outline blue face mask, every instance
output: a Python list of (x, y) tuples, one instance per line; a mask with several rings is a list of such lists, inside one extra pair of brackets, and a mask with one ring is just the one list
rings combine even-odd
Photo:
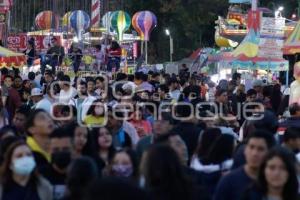
[(30, 175), (36, 166), (36, 163), (33, 157), (31, 156), (25, 156), (20, 158), (19, 158), (13, 161), (12, 166), (12, 171), (16, 174), (25, 176), (26, 175)]
[(133, 171), (133, 169), (131, 165), (116, 164), (112, 166), (112, 170), (114, 174), (115, 175), (121, 177), (130, 177), (132, 175)]

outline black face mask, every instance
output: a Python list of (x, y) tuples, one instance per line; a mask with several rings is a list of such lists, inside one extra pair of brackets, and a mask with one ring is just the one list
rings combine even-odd
[(58, 168), (63, 169), (67, 168), (71, 161), (71, 153), (66, 151), (59, 151), (61, 152), (56, 152), (51, 155), (52, 159), (52, 163), (56, 165)]

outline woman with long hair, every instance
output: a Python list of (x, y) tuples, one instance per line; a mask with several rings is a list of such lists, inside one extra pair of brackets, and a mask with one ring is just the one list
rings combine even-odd
[(11, 144), (5, 154), (0, 173), (0, 200), (10, 200), (14, 199), (23, 200), (52, 200), (52, 194), (53, 192), (52, 187), (49, 182), (40, 176), (36, 170), (36, 163), (33, 156), (32, 152), (28, 146), (24, 141), (20, 140)]
[(97, 155), (94, 156), (96, 156), (95, 160), (96, 160), (100, 170), (102, 171), (108, 164), (110, 159), (112, 159), (115, 152), (115, 149), (112, 142), (113, 139), (112, 134), (109, 129), (105, 127), (100, 127), (102, 128), (97, 128), (93, 130), (95, 145), (95, 150)]
[(296, 200), (300, 199), (298, 193), (298, 183), (297, 179), (295, 158), (293, 154), (287, 150), (280, 147), (278, 147), (271, 150), (266, 157), (260, 168), (258, 176), (257, 183), (245, 192), (243, 200), (274, 200), (272, 199), (281, 200)]
[(109, 162), (109, 164), (107, 168), (107, 175), (110, 176), (122, 178), (126, 179), (129, 181), (133, 181), (131, 182), (136, 183), (138, 171), (138, 164), (137, 157), (134, 151), (130, 149), (124, 149), (117, 151)]
[(151, 195), (151, 199), (160, 200), (182, 200), (201, 199), (201, 195), (196, 194), (196, 189), (185, 176), (182, 166), (176, 153), (172, 148), (166, 145), (155, 145), (150, 148), (144, 155), (141, 164), (141, 176), (140, 185), (149, 191)]

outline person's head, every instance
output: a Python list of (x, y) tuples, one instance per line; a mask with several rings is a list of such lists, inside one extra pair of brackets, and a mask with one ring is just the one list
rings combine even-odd
[(158, 89), (158, 92), (161, 100), (165, 99), (166, 96), (169, 92), (169, 87), (165, 84), (161, 84)]
[(99, 45), (95, 45), (96, 52), (97, 50), (98, 52), (101, 51), (101, 44), (97, 44)]
[(206, 157), (204, 157), (203, 162), (205, 164), (220, 164), (225, 161), (231, 159), (232, 159), (233, 154), (235, 145), (235, 141), (233, 136), (228, 134), (222, 134), (216, 139), (210, 148)]
[(30, 81), (34, 81), (35, 79), (35, 73), (33, 72), (29, 72), (28, 74), (28, 78)]
[(250, 168), (256, 170), (259, 168), (268, 152), (268, 151), (275, 143), (274, 136), (270, 133), (265, 131), (257, 130), (249, 135), (247, 140), (245, 149), (244, 153), (246, 161), (246, 165)]
[(28, 118), (28, 119), (25, 126), (28, 134), (34, 137), (49, 137), (49, 136), (52, 132), (54, 130), (55, 126), (54, 122), (51, 117), (45, 110), (41, 109), (37, 109), (33, 111), (32, 111)]
[(291, 150), (296, 153), (300, 150), (300, 129), (298, 128), (293, 127), (289, 127), (285, 132), (283, 136), (283, 142), (285, 147)]
[(236, 72), (234, 74), (233, 72), (232, 79), (236, 84), (237, 85), (239, 85), (241, 82), (241, 74)]
[(160, 81), (160, 74), (158, 73), (154, 73), (151, 75), (151, 79), (158, 82)]
[(247, 101), (250, 102), (254, 102), (257, 97), (257, 93), (255, 89), (249, 89), (246, 94)]
[(47, 84), (48, 82), (48, 84), (52, 82), (54, 78), (53, 79), (53, 75), (51, 71), (45, 71), (44, 75), (44, 79)]
[(66, 89), (70, 88), (71, 79), (70, 78), (68, 75), (66, 75), (62, 76), (59, 80), (59, 84), (61, 89)]
[(12, 124), (14, 125), (19, 132), (23, 133), (25, 130), (25, 128), (26, 120), (30, 113), (30, 107), (26, 105), (24, 105), (22, 106), (17, 109), (13, 118)]
[(204, 158), (206, 155), (207, 157), (208, 152), (212, 145), (214, 141), (216, 141), (218, 137), (220, 137), (222, 133), (220, 129), (218, 128), (209, 128), (202, 132), (198, 145), (197, 150), (197, 156), (200, 158)]
[(2, 185), (5, 186), (13, 183), (13, 176), (33, 177), (31, 178), (35, 179), (36, 175), (35, 169), (36, 167), (36, 163), (33, 156), (32, 152), (26, 143), (22, 140), (18, 140), (10, 144), (4, 156), (4, 159), (1, 168), (1, 177)]
[(89, 115), (98, 116), (96, 117), (104, 116), (105, 114), (105, 106), (100, 99), (96, 99), (98, 100), (94, 100), (92, 105), (90, 107), (87, 113)]
[(93, 93), (95, 89), (95, 80), (92, 78), (90, 77), (86, 79), (87, 83), (87, 89), (88, 93)]
[(138, 168), (137, 158), (135, 152), (129, 149), (123, 149), (125, 150), (120, 150), (115, 153), (110, 162), (110, 175), (118, 177), (130, 177), (135, 178), (137, 174)]
[(23, 89), (29, 91), (32, 89), (32, 85), (30, 81), (31, 80), (23, 80), (22, 85)]
[(155, 136), (159, 136), (165, 134), (167, 134), (173, 127), (175, 123), (175, 121), (172, 117), (170, 113), (166, 113), (164, 111), (158, 119), (154, 121), (153, 126), (153, 133)]
[(257, 93), (262, 93), (263, 91), (263, 81), (259, 79), (258, 79), (254, 81), (253, 84), (253, 89), (256, 90)]
[(298, 103), (294, 103), (290, 105), (289, 108), (290, 115), (293, 117), (300, 117), (300, 105)]
[(21, 88), (22, 86), (22, 78), (20, 76), (16, 76), (14, 80), (14, 87), (17, 88)]
[(75, 200), (81, 200), (85, 197), (86, 193), (87, 190), (90, 186), (99, 176), (99, 172), (96, 164), (94, 160), (88, 157), (83, 156), (74, 160), (68, 168), (66, 182), (67, 192), (66, 196), (70, 199)]
[(184, 176), (183, 169), (178, 156), (172, 148), (167, 145), (153, 145), (147, 150), (143, 156), (140, 167), (141, 174), (145, 179), (145, 187), (148, 189), (164, 189), (164, 191), (169, 193), (171, 199), (189, 199), (184, 193), (186, 189), (186, 180)]
[(113, 111), (109, 109), (108, 112), (108, 117), (107, 126), (109, 129), (113, 129), (120, 126), (122, 124), (122, 120), (115, 118), (114, 114), (118, 117), (122, 117), (124, 116), (122, 112), (116, 111), (113, 113)]
[(51, 46), (57, 46), (58, 44), (58, 42), (56, 38), (54, 37), (52, 37), (51, 40)]
[(54, 169), (58, 168), (60, 170), (66, 170), (71, 161), (73, 152), (73, 143), (72, 138), (70, 133), (66, 131), (65, 127), (61, 127), (56, 129), (51, 133), (50, 138), (50, 148), (51, 160), (52, 164), (54, 167)]
[(30, 97), (34, 104), (38, 103), (39, 101), (43, 99), (43, 93), (41, 89), (39, 88), (34, 88), (31, 90), (31, 94)]
[(6, 77), (5, 75), (4, 81), (4, 85), (9, 88), (13, 85), (13, 77), (9, 75), (7, 75)]
[(99, 89), (104, 89), (105, 85), (105, 79), (102, 77), (98, 77), (94, 80), (96, 80), (96, 88)]
[(86, 95), (87, 93), (87, 83), (83, 81), (80, 81), (78, 85), (77, 86), (77, 91), (79, 95)]
[(111, 46), (112, 49), (115, 50), (120, 48), (120, 46), (117, 41), (112, 41)]
[(177, 154), (179, 158), (181, 163), (184, 165), (186, 165), (188, 161), (189, 157), (188, 156), (188, 152), (187, 147), (185, 143), (182, 139), (179, 134), (180, 130), (175, 128), (169, 132), (169, 133), (156, 138), (154, 142), (156, 143), (154, 144), (166, 144), (170, 146)]
[(104, 127), (100, 127), (100, 128), (95, 129), (95, 134), (96, 138), (95, 138), (97, 145), (97, 150), (100, 151), (112, 151), (114, 149), (113, 144), (113, 139), (112, 134), (108, 128)]
[(72, 139), (75, 152), (80, 153), (82, 153), (88, 141), (88, 128), (84, 126), (80, 126), (76, 123), (72, 123), (66, 126), (66, 131), (71, 134), (73, 139)]
[(222, 103), (227, 103), (228, 101), (228, 94), (226, 90), (220, 89), (218, 90), (217, 90), (215, 94), (216, 100), (217, 102)]
[(274, 190), (281, 191), (282, 200), (297, 199), (298, 193), (298, 184), (296, 170), (295, 166), (296, 164), (294, 155), (289, 151), (283, 148), (278, 147), (273, 149), (269, 152), (261, 165), (258, 176), (258, 185), (261, 190), (263, 194), (267, 196), (270, 190)]
[(171, 78), (171, 80), (169, 82), (170, 90), (175, 90), (179, 88), (179, 81), (175, 78)]
[(123, 73), (118, 73), (116, 77), (116, 81), (126, 81), (127, 79), (127, 74)]

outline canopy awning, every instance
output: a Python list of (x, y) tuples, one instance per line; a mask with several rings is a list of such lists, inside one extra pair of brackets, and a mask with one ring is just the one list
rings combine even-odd
[(292, 55), (298, 53), (300, 53), (300, 22), (299, 20), (295, 28), (291, 34), (286, 41), (284, 45), (283, 50), (284, 55)]
[(0, 68), (3, 67), (19, 67), (24, 65), (26, 61), (26, 59), (25, 55), (21, 53), (17, 53), (15, 52), (0, 46)]

